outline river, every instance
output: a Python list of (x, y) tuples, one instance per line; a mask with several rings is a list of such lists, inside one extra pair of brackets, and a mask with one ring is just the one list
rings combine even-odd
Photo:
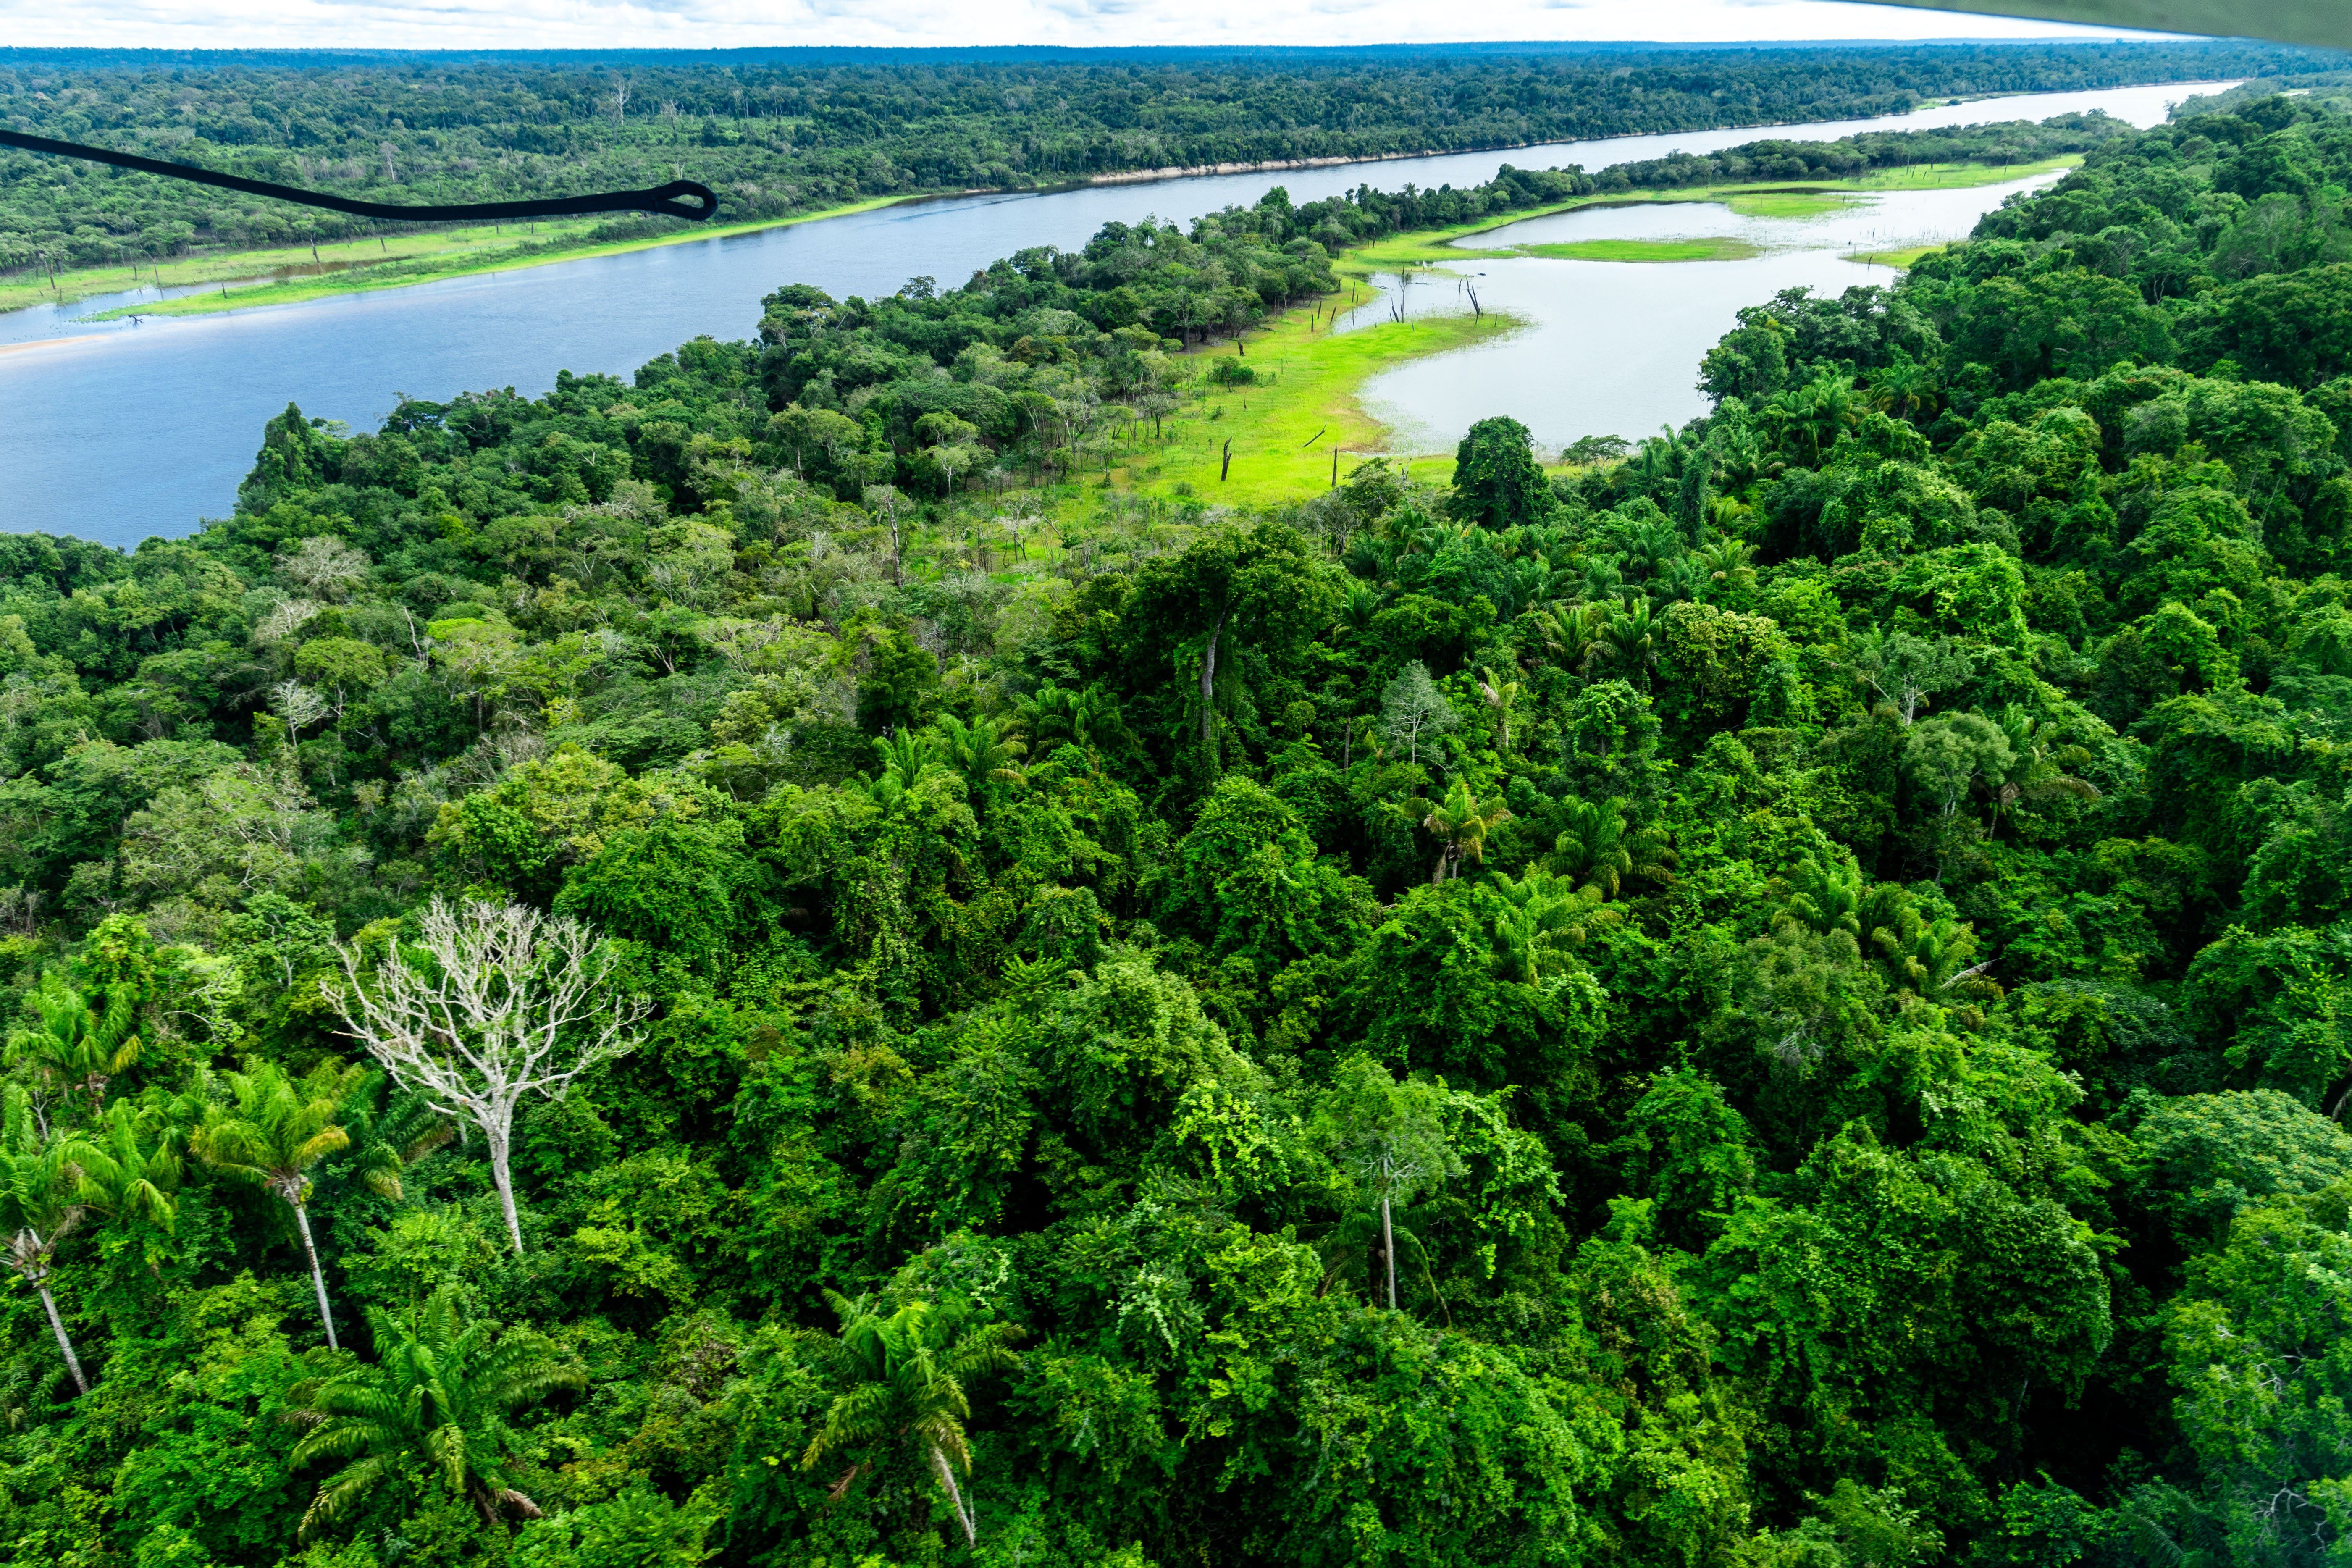
[[(78, 319), (141, 298), (127, 294), (0, 316), (0, 531), (48, 531), (128, 547), (147, 536), (180, 537), (229, 510), (266, 419), (293, 401), (309, 413), (371, 429), (402, 395), (444, 399), (460, 390), (510, 386), (530, 395), (547, 390), (559, 369), (622, 374), (698, 334), (741, 338), (755, 327), (761, 295), (786, 282), (812, 282), (837, 295), (889, 293), (918, 273), (951, 285), (996, 258), (1029, 246), (1079, 247), (1108, 221), (1187, 220), (1283, 184), (1299, 201), (1371, 185), (1481, 184), (1506, 163), (1529, 168), (1609, 163), (1732, 146), (1775, 133), (1753, 127), (1008, 195), (931, 200), (784, 228), (286, 306), (130, 324)], [(1735, 310), (1792, 281), (1822, 281), (1863, 270), (1822, 251), (1801, 249), (1745, 262), (1640, 265), (1526, 261), (1484, 264), (1496, 302), (1538, 324), (1506, 342), (1381, 378), (1375, 400), (1413, 440), (1444, 440), (1470, 416), (1515, 412), (1548, 440), (1567, 440), (1591, 421), (1578, 407), (1621, 410), (1593, 428), (1636, 437), (1694, 404), (1688, 387), (1697, 358)], [(1885, 118), (1787, 127), (1789, 135), (1826, 141), (1858, 131), (1979, 123), (2099, 109), (2140, 125), (2160, 123), (2170, 103), (2218, 84), (2171, 85), (1996, 99)], [(1559, 282), (1563, 268), (1615, 279), (1606, 351), (1574, 349), (1560, 323), (1590, 320), (1592, 282)], [(1590, 387), (1582, 404), (1562, 397), (1563, 379)], [(1999, 187), (1950, 194), (1991, 205)]]

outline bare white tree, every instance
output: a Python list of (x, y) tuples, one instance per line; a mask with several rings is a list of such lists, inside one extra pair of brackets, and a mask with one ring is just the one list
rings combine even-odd
[(276, 563), (280, 574), (315, 598), (337, 602), (365, 581), (370, 561), (365, 552), (335, 535), (321, 535), (307, 538), (280, 552)]
[(289, 733), (298, 738), (301, 730), (329, 715), (330, 706), (319, 693), (295, 680), (289, 679), (278, 683), (271, 689), (270, 700), (288, 725)]
[(294, 597), (280, 600), (269, 608), (257, 625), (252, 635), (255, 641), (265, 646), (273, 646), (289, 637), (303, 625), (320, 614), (322, 607), (316, 600)]
[(456, 908), (436, 897), (422, 917), (424, 965), (394, 950), (365, 983), (357, 949), (341, 950), (347, 984), (321, 984), (350, 1031), (400, 1084), (425, 1098), (436, 1112), (474, 1124), (486, 1138), (497, 1189), (515, 1251), (524, 1249), (509, 1166), (517, 1105), (528, 1091), (556, 1099), (580, 1072), (634, 1049), (633, 1026), (646, 1013), (643, 1005), (606, 992), (614, 954), (583, 922), (566, 917), (547, 918), (527, 906), (469, 900)]

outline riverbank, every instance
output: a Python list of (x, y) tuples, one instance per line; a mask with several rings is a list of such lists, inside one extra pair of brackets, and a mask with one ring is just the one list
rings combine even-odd
[[(1523, 323), (1497, 313), (1434, 316), (1333, 331), (1332, 323), (1340, 308), (1337, 298), (1286, 312), (1247, 336), (1244, 362), (1263, 379), (1254, 386), (1202, 387), (1172, 424), (1163, 448), (1133, 456), (1122, 478), (1129, 487), (1231, 505), (1261, 505), (1301, 500), (1330, 487), (1336, 452), (1340, 479), (1367, 458), (1389, 448), (1391, 434), (1362, 407), (1358, 394), (1373, 376), (1412, 360), (1471, 345), (1518, 329)], [(1223, 464), (1228, 441), (1233, 454), (1229, 473)], [(1231, 356), (1228, 343), (1213, 353)]]
[[(909, 195), (875, 199), (782, 218), (607, 241), (587, 238), (604, 219), (419, 233), (213, 258), (163, 266), (91, 269), (65, 275), (63, 291), (25, 283), (0, 285), (0, 310), (149, 288), (194, 291), (99, 310), (88, 320), (193, 316), (298, 303), (330, 297), (609, 256), (851, 216), (926, 197)], [(1419, 249), (1392, 238), (1348, 254), (1353, 258), (1375, 252), (1390, 266), (1517, 254), (1568, 259), (1671, 262), (1734, 259), (1753, 252), (1733, 241), (1706, 239), (1667, 242), (1597, 241), (1488, 251), (1453, 246), (1452, 241), (1534, 217), (1597, 205), (1723, 201), (1748, 216), (1799, 217), (1824, 212), (1867, 194), (1983, 185), (2075, 166), (2079, 156), (2020, 165), (1934, 164), (1877, 171), (1853, 179), (1794, 184), (1764, 183), (1612, 193), (1501, 215), (1454, 229), (1431, 232)]]
[[(1527, 142), (1467, 148), (1431, 148), (1411, 151), (1218, 163), (1106, 173), (1045, 190), (1122, 185), (1192, 178), (1318, 169), (1357, 163), (1408, 161), (1460, 154), (1519, 151), (1571, 144), (1654, 139), (1661, 136), (1706, 135), (1729, 130), (1768, 140), (1781, 132), (1783, 140), (1798, 142), (1808, 140), (1798, 132), (1848, 122), (1834, 117), (1823, 121), (1766, 122), (1753, 125), (1687, 127), (1668, 132), (1635, 131), (1610, 136)], [(1951, 96), (1947, 94), (1918, 102), (1908, 113), (2039, 95), (2031, 90)]]
[(1336, 323), (1370, 295), (1365, 289), (1376, 272), (1393, 269), (1391, 249), (1414, 249), (1429, 240), (1433, 232), (1401, 236), (1341, 255), (1334, 268), (1346, 285), (1341, 292), (1306, 302), (1246, 331), (1240, 353), (1227, 341), (1185, 357), (1203, 372), (1212, 358), (1234, 357), (1260, 379), (1246, 387), (1197, 383), (1159, 443), (1139, 442), (1114, 461), (1108, 483), (1149, 493), (1235, 506), (1261, 506), (1302, 500), (1325, 490), (1373, 456), (1388, 456), (1429, 483), (1448, 482), (1454, 463), (1452, 452), (1396, 452), (1393, 432), (1363, 407), (1360, 394), (1371, 380), (1409, 362), (1495, 341), (1528, 324), (1509, 313), (1464, 309), (1335, 331)]
[(1899, 270), (1907, 268), (1924, 256), (1939, 252), (1947, 248), (1947, 245), (1936, 244), (1904, 247), (1895, 249), (1852, 252), (1844, 255), (1843, 259), (1867, 265), (1884, 266)]
[[(593, 218), (541, 226), (537, 232), (510, 226), (490, 236), (478, 228), (405, 237), (439, 243), (412, 245), (404, 254), (395, 254), (387, 241), (381, 259), (368, 260), (366, 240), (334, 249), (356, 252), (357, 261), (336, 267), (320, 248), (323, 268), (293, 268), (296, 277), (260, 275), (217, 280), (217, 291), (194, 293), (99, 311), (88, 320), (110, 320), (139, 316), (186, 316), (303, 302), (321, 298), (623, 254), (671, 245), (747, 234), (871, 211), (919, 198), (893, 195), (777, 219), (696, 228), (616, 240), (598, 241), (583, 237), (606, 219)], [(182, 280), (165, 269), (163, 287), (180, 287)], [(578, 244), (562, 244), (566, 231), (582, 236)]]
[[(1455, 243), (1536, 218), (1599, 207), (1720, 202), (1745, 217), (1801, 218), (1831, 213), (1870, 195), (1972, 187), (2006, 183), (2080, 166), (2081, 157), (2071, 155), (2033, 163), (1991, 166), (1970, 163), (1925, 165), (1879, 171), (1847, 180), (1749, 183), (1612, 193), (1577, 197), (1553, 205), (1497, 215), (1469, 224), (1384, 239), (1346, 253), (1346, 258), (1376, 270), (1531, 255), (1567, 259), (1677, 261), (1738, 258), (1730, 252), (1678, 253), (1681, 245), (1711, 246), (1719, 242), (1703, 237), (1690, 242), (1591, 241), (1528, 247), (1477, 247)], [(1587, 248), (1629, 247), (1622, 255)]]
[[(1198, 386), (1169, 427), (1164, 446), (1142, 441), (1113, 458), (1108, 482), (1122, 488), (1235, 505), (1263, 505), (1303, 500), (1330, 487), (1334, 449), (1340, 453), (1339, 478), (1372, 454), (1394, 451), (1399, 437), (1365, 408), (1360, 396), (1370, 381), (1412, 361), (1494, 341), (1528, 325), (1512, 315), (1453, 299), (1395, 321), (1335, 332), (1331, 329), (1377, 274), (1412, 273), (1433, 265), (1517, 258), (1651, 263), (1738, 259), (1759, 253), (1743, 241), (1722, 237), (1679, 240), (1601, 240), (1478, 249), (1454, 243), (1551, 213), (1609, 205), (1723, 202), (1747, 216), (1780, 218), (1819, 216), (1875, 195), (1997, 184), (2073, 167), (2079, 158), (2005, 168), (1958, 163), (1883, 171), (1846, 181), (1687, 188), (1596, 195), (1454, 227), (1393, 236), (1340, 254), (1335, 264), (1349, 290), (1286, 312), (1246, 334), (1244, 362), (1262, 379), (1250, 387)], [(1451, 453), (1397, 453), (1420, 476), (1441, 482), (1450, 475)], [(1853, 257), (1899, 267), (1938, 246)], [(1189, 358), (1234, 354), (1229, 342)], [(1223, 468), (1227, 440), (1233, 444), (1230, 473)]]

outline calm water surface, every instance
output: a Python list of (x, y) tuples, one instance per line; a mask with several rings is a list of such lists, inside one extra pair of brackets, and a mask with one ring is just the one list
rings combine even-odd
[[(1771, 132), (1746, 128), (1100, 187), (1047, 195), (944, 199), (759, 233), (284, 307), (132, 324), (84, 322), (79, 316), (157, 296), (150, 291), (0, 315), (0, 531), (43, 530), (127, 546), (148, 535), (178, 536), (228, 510), (268, 417), (288, 405), (370, 429), (404, 393), (438, 400), (469, 388), (544, 392), (560, 369), (622, 374), (700, 333), (739, 339), (755, 328), (761, 295), (786, 282), (812, 282), (837, 295), (889, 293), (918, 273), (949, 285), (1024, 246), (1079, 247), (1105, 223), (1155, 216), (1180, 222), (1283, 185), (1301, 202), (1354, 188), (1480, 184), (1504, 165), (1585, 167), (1736, 145)], [(1538, 324), (1507, 340), (1382, 377), (1373, 397), (1410, 447), (1449, 444), (1471, 417), (1507, 411), (1555, 443), (1594, 430), (1636, 436), (1698, 411), (1692, 368), (1739, 307), (1796, 282), (1836, 289), (1867, 275), (1832, 254), (1916, 224), (1962, 231), (2005, 187), (1937, 194), (1934, 213), (1893, 205), (1840, 215), (1817, 231), (1769, 242), (1798, 247), (1744, 262), (1640, 266), (1521, 260), (1474, 263), (1491, 300)], [(1790, 135), (1827, 141), (1859, 130), (1979, 123), (2098, 109), (2143, 126), (2161, 121), (2169, 104), (2217, 83), (2006, 98), (1888, 118), (1790, 127)], [(1747, 232), (1727, 208), (1673, 208), (1675, 233)], [(1601, 237), (1622, 231), (1538, 219), (1509, 242)], [(1651, 220), (1633, 208), (1580, 215), (1604, 225)], [(1414, 286), (1432, 301), (1453, 289), (1433, 278)]]
[(1855, 284), (1891, 282), (1892, 269), (1845, 259), (1843, 252), (1958, 239), (2008, 195), (2054, 182), (2053, 174), (1985, 187), (1878, 195), (1840, 211), (1808, 218), (1755, 218), (1714, 203), (1591, 209), (1516, 223), (1457, 243), (1490, 248), (1601, 239), (1657, 240), (1725, 235), (1755, 246), (1765, 254), (1737, 261), (1649, 263), (1486, 258), (1380, 279), (1380, 295), (1342, 318), (1340, 330), (1389, 319), (1389, 302), (1401, 298), (1408, 315), (1470, 313), (1464, 285), (1476, 289), (1480, 305), (1528, 323), (1486, 344), (1415, 361), (1370, 380), (1361, 396), (1367, 409), (1390, 427), (1397, 450), (1423, 452), (1449, 448), (1475, 418), (1507, 412), (1530, 427), (1539, 445), (1555, 448), (1584, 435), (1648, 436), (1703, 413), (1707, 404), (1694, 384), (1701, 357), (1735, 323), (1737, 310), (1798, 286), (1832, 296)]

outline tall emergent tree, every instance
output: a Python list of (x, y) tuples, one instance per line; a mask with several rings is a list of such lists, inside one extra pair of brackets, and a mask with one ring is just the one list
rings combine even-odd
[(45, 1136), (35, 1122), (26, 1093), (13, 1086), (7, 1095), (4, 1126), (0, 1126), (0, 1230), (5, 1230), (9, 1266), (37, 1292), (62, 1357), (79, 1393), (88, 1394), (90, 1385), (58, 1309), (49, 1280), (56, 1248), (60, 1240), (80, 1224), (89, 1210), (80, 1194), (81, 1183), (68, 1140)]
[(484, 1134), (509, 1239), (518, 1254), (524, 1247), (509, 1169), (515, 1109), (527, 1092), (555, 1098), (581, 1073), (635, 1047), (631, 1028), (645, 1014), (644, 1005), (609, 992), (614, 953), (584, 923), (570, 917), (546, 917), (526, 905), (468, 900), (457, 908), (436, 897), (421, 915), (422, 952), (414, 959), (395, 946), (369, 974), (356, 947), (342, 950), (347, 983), (326, 990), (350, 1031), (399, 1083), (420, 1095), (440, 1114), (469, 1121)]
[(235, 1105), (211, 1107), (191, 1139), (191, 1149), (204, 1163), (235, 1178), (261, 1185), (285, 1202), (293, 1213), (312, 1278), (321, 1321), (330, 1348), (339, 1348), (323, 1275), (308, 1215), (309, 1170), (320, 1161), (350, 1146), (351, 1139), (341, 1120), (345, 1103), (365, 1090), (372, 1075), (362, 1067), (326, 1061), (298, 1081), (274, 1064), (262, 1062), (250, 1073), (227, 1073)]
[(1448, 517), (1500, 530), (1546, 521), (1558, 508), (1549, 479), (1534, 454), (1532, 436), (1522, 423), (1505, 416), (1481, 419), (1471, 426), (1457, 447), (1454, 489), (1445, 503)]
[(1465, 1167), (1445, 1135), (1440, 1111), (1445, 1091), (1421, 1080), (1397, 1081), (1385, 1065), (1360, 1055), (1343, 1063), (1318, 1109), (1315, 1126), (1319, 1140), (1379, 1210), (1386, 1304), (1392, 1312), (1397, 1307), (1393, 1208), (1464, 1173)]
[(1457, 725), (1458, 717), (1421, 661), (1415, 660), (1406, 663), (1382, 691), (1381, 734), (1389, 750), (1405, 749), (1409, 763), (1417, 763), (1419, 745), (1425, 741), (1433, 742)]
[(0, 1117), (0, 1233), (4, 1233), (8, 1265), (38, 1293), (59, 1351), (80, 1394), (91, 1387), (58, 1309), (50, 1282), (57, 1246), (92, 1213), (137, 1214), (168, 1228), (175, 1208), (168, 1189), (176, 1184), (177, 1170), (168, 1142), (151, 1151), (142, 1144), (129, 1104), (120, 1102), (94, 1136), (79, 1132), (43, 1133), (31, 1113), (29, 1099), (21, 1087), (10, 1086)]
[(1270, 521), (1247, 529), (1227, 528), (1203, 537), (1180, 555), (1153, 560), (1140, 571), (1121, 618), (1144, 658), (1164, 660), (1193, 672), (1197, 679), (1197, 716), (1201, 745), (1208, 751), (1213, 736), (1219, 658), (1236, 645), (1254, 648), (1270, 659), (1279, 659), (1304, 646), (1328, 619), (1339, 593), (1317, 549), (1295, 530)]

